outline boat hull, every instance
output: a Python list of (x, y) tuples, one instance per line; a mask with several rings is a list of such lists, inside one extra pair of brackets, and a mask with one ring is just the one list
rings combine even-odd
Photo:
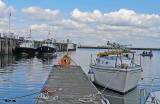
[(33, 48), (21, 47), (17, 47), (15, 51), (15, 54), (22, 55), (20, 54), (25, 55), (34, 55), (36, 50)]
[(95, 76), (95, 83), (106, 88), (122, 93), (124, 93), (128, 92), (133, 89), (137, 86), (137, 83), (140, 77), (141, 69), (142, 68), (138, 68), (134, 70), (129, 70), (131, 69), (125, 70), (127, 69), (122, 70), (118, 70), (113, 68), (112, 70), (112, 68), (108, 69), (103, 69), (92, 66), (91, 69), (94, 72)]
[(37, 50), (38, 54), (50, 56), (48, 55), (54, 55), (56, 53), (56, 49), (51, 47), (45, 46), (44, 46), (37, 48)]
[(152, 57), (154, 55), (152, 54), (141, 54), (141, 56), (148, 56)]

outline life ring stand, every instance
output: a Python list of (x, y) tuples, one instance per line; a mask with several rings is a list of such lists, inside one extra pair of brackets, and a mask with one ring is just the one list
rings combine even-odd
[(65, 67), (69, 67), (71, 63), (70, 57), (66, 54), (60, 59), (59, 65), (60, 63), (60, 66)]

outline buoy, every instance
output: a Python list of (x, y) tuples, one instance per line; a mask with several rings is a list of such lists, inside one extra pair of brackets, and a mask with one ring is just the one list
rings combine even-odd
[(90, 80), (93, 82), (95, 81), (95, 76), (93, 71), (89, 70), (88, 75)]
[(141, 89), (140, 90), (140, 96), (144, 97), (146, 94), (146, 90), (147, 89), (143, 88)]

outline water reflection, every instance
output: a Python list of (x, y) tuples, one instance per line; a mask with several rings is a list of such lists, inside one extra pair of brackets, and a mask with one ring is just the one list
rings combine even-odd
[[(160, 91), (160, 78), (156, 79), (158, 75), (159, 78), (160, 76), (160, 69), (159, 71), (160, 66), (159, 61), (160, 63), (160, 52), (158, 51), (153, 51), (153, 57), (141, 57), (142, 66), (143, 70), (143, 75), (144, 79), (139, 81), (138, 85), (136, 89), (124, 95), (121, 95), (112, 91), (108, 90), (107, 89), (104, 93), (110, 102), (112, 104), (144, 104), (145, 102), (145, 100), (147, 100), (150, 94), (150, 93)], [(87, 73), (89, 69), (90, 61), (91, 54), (93, 54), (95, 57), (98, 52), (101, 52), (106, 50), (92, 49), (79, 49), (75, 52), (72, 52), (72, 55), (71, 55), (75, 62), (81, 66), (86, 74), (88, 74)], [(140, 96), (140, 91), (143, 89), (145, 89), (145, 94), (144, 96)], [(139, 65), (140, 59), (141, 58), (137, 56), (136, 59), (136, 63), (137, 61)], [(104, 88), (97, 86), (98, 89), (102, 90)], [(143, 52), (141, 51), (137, 51), (137, 53), (141, 54)], [(154, 82), (153, 80), (154, 78)]]
[[(44, 61), (41, 60), (43, 59), (39, 59), (35, 57), (29, 56), (10, 56), (4, 55), (6, 56), (0, 56), (0, 99), (4, 99), (20, 97), (13, 103), (22, 104), (32, 104), (34, 103), (36, 99), (34, 98), (39, 95), (37, 94), (35, 94), (31, 96), (21, 97), (23, 96), (37, 92), (39, 92), (43, 86), (53, 65), (56, 60), (54, 62), (53, 60), (55, 59), (47, 59)], [(3, 100), (0, 100), (0, 103), (8, 103)]]
[[(0, 99), (2, 99), (18, 97), (26, 95), (40, 91), (44, 84), (52, 67), (54, 64), (58, 64), (58, 60), (62, 57), (64, 53), (62, 52), (63, 53), (58, 53), (58, 57), (57, 58), (33, 56), (10, 56), (4, 55), (6, 56), (0, 56)], [(139, 80), (138, 87), (134, 90), (130, 92), (125, 95), (121, 95), (115, 92), (108, 90), (107, 89), (104, 93), (105, 95), (109, 100), (111, 104), (144, 104), (144, 98), (145, 100), (148, 96), (150, 92), (156, 92), (160, 91), (160, 69), (159, 71), (160, 66), (159, 61), (160, 63), (160, 52), (153, 51), (154, 56), (150, 58), (151, 57), (142, 57), (142, 63), (144, 80)], [(99, 52), (105, 51), (103, 50), (98, 50), (90, 49), (92, 50), (84, 49), (79, 49), (75, 52), (70, 52), (68, 53), (75, 62), (82, 67), (86, 75), (89, 69), (89, 68), (91, 53), (95, 55)], [(16, 104), (34, 104), (36, 99), (34, 98), (39, 94), (34, 94), (36, 95), (26, 97), (21, 99), (16, 99)], [(140, 96), (140, 91), (145, 88), (146, 92), (145, 91), (145, 96)], [(7, 102), (5, 102), (0, 100), (0, 104), (3, 104)], [(101, 90), (104, 88), (102, 88), (98, 86), (96, 87)], [(137, 52), (141, 53), (141, 50)], [(139, 60), (139, 58), (136, 59)]]
[(4, 55), (0, 55), (0, 67), (4, 67), (10, 65), (12, 65), (15, 61), (15, 57), (14, 56)]

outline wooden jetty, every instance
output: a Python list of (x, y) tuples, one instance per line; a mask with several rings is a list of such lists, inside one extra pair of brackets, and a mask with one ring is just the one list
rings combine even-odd
[(88, 78), (81, 68), (80, 66), (72, 65), (69, 67), (62, 67), (58, 65), (55, 65), (47, 80), (45, 86), (44, 84), (44, 88), (49, 89), (47, 90), (53, 91), (55, 90), (54, 96), (48, 99), (38, 98), (36, 104), (101, 104), (101, 98), (102, 98), (100, 94), (98, 94), (98, 90), (96, 88)]

